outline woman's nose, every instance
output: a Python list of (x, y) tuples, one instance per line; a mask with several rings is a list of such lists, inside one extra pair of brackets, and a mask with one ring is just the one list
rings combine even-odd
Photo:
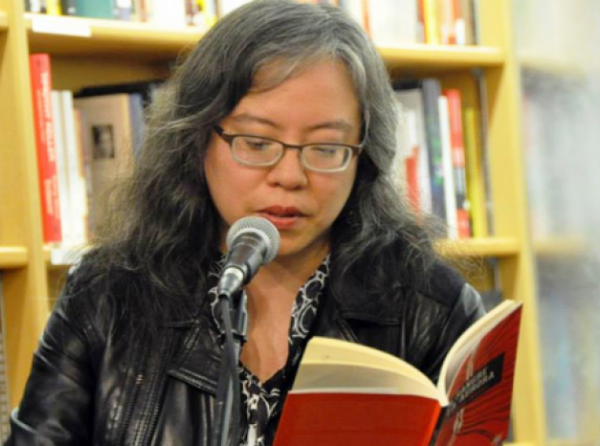
[(308, 184), (308, 180), (305, 169), (302, 164), (300, 152), (296, 149), (287, 149), (283, 156), (278, 162), (278, 163), (271, 167), (266, 179), (271, 185), (275, 185), (283, 187), (287, 189), (296, 189), (304, 187)]

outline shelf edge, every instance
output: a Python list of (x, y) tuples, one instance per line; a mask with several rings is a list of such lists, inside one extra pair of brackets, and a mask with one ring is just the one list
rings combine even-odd
[(456, 240), (444, 240), (436, 241), (435, 245), (436, 249), (442, 256), (451, 257), (505, 257), (517, 255), (520, 250), (520, 245), (518, 239), (514, 238), (498, 238), (490, 237), (492, 238)]
[[(70, 17), (50, 17), (26, 12), (25, 19), (31, 42), (40, 45), (50, 45), (57, 48), (56, 54), (79, 54), (84, 49), (102, 54), (105, 45), (117, 45), (122, 47), (123, 40), (127, 40), (132, 52), (144, 53), (156, 57), (157, 52), (164, 52), (166, 57), (177, 55), (181, 51), (192, 47), (205, 33), (196, 27), (183, 28), (161, 27), (146, 23)], [(453, 69), (475, 67), (500, 67), (505, 61), (505, 54), (502, 49), (494, 47), (420, 44), (403, 44), (396, 47), (376, 47), (387, 66), (420, 66), (432, 68)], [(33, 30), (33, 24), (36, 20), (50, 25), (56, 32), (38, 33)], [(88, 28), (89, 36), (63, 35), (61, 31), (75, 28)], [(66, 42), (72, 42), (75, 49), (66, 50), (56, 43), (56, 39)], [(55, 44), (48, 44), (49, 40), (55, 39)], [(47, 37), (40, 43), (40, 36)]]
[(2, 11), (0, 11), (0, 32), (3, 32), (8, 30), (9, 26), (8, 21), (8, 17), (6, 12)]
[(27, 266), (28, 258), (28, 251), (26, 247), (16, 246), (7, 246), (3, 247), (0, 247), (0, 269), (16, 269), (21, 268)]

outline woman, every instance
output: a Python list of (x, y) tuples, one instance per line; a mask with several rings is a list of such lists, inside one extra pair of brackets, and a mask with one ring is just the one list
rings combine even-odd
[(454, 272), (437, 259), (430, 240), (397, 193), (390, 178), (395, 145), (396, 117), (389, 79), (380, 58), (363, 31), (337, 8), (271, 0), (250, 3), (225, 17), (200, 42), (170, 80), (154, 106), (142, 156), (119, 201), (114, 202), (97, 244), (72, 274), (46, 328), (20, 408), (13, 415), (11, 444), (209, 444), (221, 352), (220, 316), (215, 305), (215, 288), (223, 261), (223, 236), (236, 220), (251, 215), (266, 217), (278, 227), (282, 243), (277, 259), (262, 268), (248, 286), (249, 333), (240, 357), (242, 444), (272, 444), (282, 406), (308, 338), (316, 335), (335, 337), (366, 344), (404, 358), (435, 379), (443, 357), (458, 335), (483, 313), (478, 295)]

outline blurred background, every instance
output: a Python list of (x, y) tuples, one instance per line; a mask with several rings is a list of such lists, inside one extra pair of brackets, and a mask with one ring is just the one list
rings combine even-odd
[(544, 391), (548, 443), (556, 445), (600, 445), (600, 354), (598, 346), (600, 339), (600, 200), (600, 0), (512, 0), (514, 41), (521, 81), (523, 144), (528, 192), (531, 235), (534, 249), (542, 365), (544, 370)]

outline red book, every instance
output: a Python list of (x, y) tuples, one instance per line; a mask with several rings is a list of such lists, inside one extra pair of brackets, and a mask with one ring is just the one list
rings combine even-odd
[(58, 193), (58, 180), (56, 164), (56, 151), (51, 100), (51, 93), (52, 85), (51, 81), (50, 58), (48, 54), (31, 54), (30, 59), (30, 71), (32, 92), (39, 179), (42, 210), (43, 236), (45, 243), (60, 243), (62, 239), (59, 198)]
[(459, 239), (470, 238), (471, 234), (469, 204), (467, 198), (467, 190), (465, 166), (465, 156), (464, 139), (462, 117), (462, 104), (460, 91), (456, 89), (444, 90), (444, 94), (447, 98), (448, 102), (452, 164), (453, 166), (457, 213), (457, 233)]
[(444, 360), (437, 386), (416, 368), (399, 358), (365, 346), (335, 339), (316, 337), (310, 340), (304, 355), (293, 387), (286, 399), (274, 446), (337, 446), (396, 445), (428, 446), (434, 438), (435, 427), (440, 421), (440, 429), (435, 444), (442, 446), (499, 444), (507, 437), (522, 304), (507, 300), (474, 324), (456, 341)]

